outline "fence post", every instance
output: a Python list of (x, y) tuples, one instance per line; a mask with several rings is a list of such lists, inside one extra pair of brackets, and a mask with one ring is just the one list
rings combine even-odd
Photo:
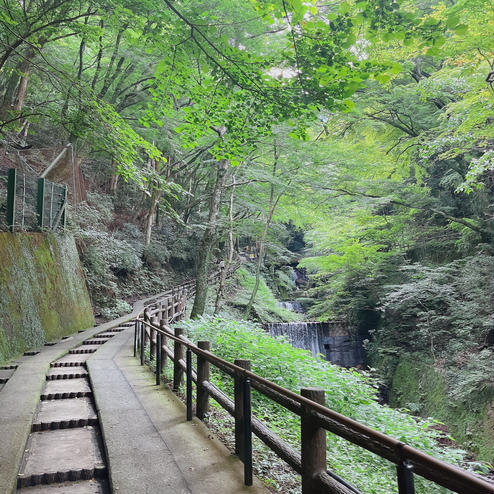
[[(160, 370), (162, 374), (164, 372), (163, 371), (167, 364), (168, 355), (167, 354), (163, 349), (166, 345), (167, 347), (168, 340), (166, 335), (162, 334), (161, 337), (161, 349), (160, 356), (161, 354), (160, 363)], [(160, 328), (162, 331), (166, 331), (165, 324), (166, 326), (166, 322), (163, 318), (160, 321)]]
[(192, 353), (190, 349), (191, 348), (187, 348), (186, 353), (186, 415), (187, 421), (191, 421), (193, 413), (192, 412)]
[(246, 376), (243, 380), (243, 436), (243, 451), (244, 473), (244, 484), (247, 486), (252, 486), (253, 482), (252, 463), (252, 427), (251, 418), (252, 420), (251, 411), (251, 380)]
[(408, 461), (405, 457), (403, 451), (403, 443), (399, 443), (397, 448), (400, 458), (400, 462), (397, 467), (398, 494), (415, 494), (413, 471), (413, 467)]
[[(318, 426), (317, 422), (312, 416), (308, 410), (305, 410), (301, 417), (301, 452), (302, 474), (302, 494), (322, 494), (322, 490), (316, 479), (317, 475), (327, 470), (326, 461), (326, 431)], [(322, 388), (301, 388), (301, 395), (317, 403), (325, 405), (325, 393)]]
[(145, 309), (143, 318), (144, 320), (141, 324), (141, 347), (140, 349), (141, 365), (144, 365), (145, 357), (145, 350), (147, 333), (146, 332), (146, 326), (143, 322), (149, 322), (149, 318), (147, 310), (146, 311)]
[(145, 337), (145, 326), (143, 321), (141, 321), (140, 326), (141, 324), (140, 331), (140, 361), (141, 365), (144, 365), (144, 351), (145, 343), (144, 345)]
[[(183, 344), (177, 341), (174, 341), (174, 361), (173, 384), (173, 390), (178, 391), (183, 378), (183, 370), (179, 362), (184, 356)], [(175, 328), (175, 335), (177, 338), (184, 334), (184, 328)]]
[(183, 319), (184, 318), (183, 309), (185, 308), (182, 294), (182, 289), (180, 289), (178, 295), (178, 305), (177, 307), (179, 315), (179, 320)]
[(45, 184), (45, 178), (38, 178), (37, 197), (37, 208), (38, 224), (40, 228), (44, 228), (44, 216), (45, 210), (44, 212)]
[(161, 368), (162, 368), (161, 364), (162, 352), (162, 342), (161, 344), (162, 336), (160, 332), (156, 331), (156, 343), (155, 347), (156, 355), (155, 369), (156, 379), (156, 385), (160, 385)]
[(8, 170), (7, 196), (7, 202), (6, 221), (10, 232), (14, 232), (15, 216), (16, 183), (17, 179), (17, 169), (13, 168)]
[[(209, 397), (208, 393), (202, 384), (205, 381), (209, 381), (210, 377), (210, 364), (205, 358), (198, 354), (197, 357), (197, 385), (196, 416), (201, 420), (203, 420), (205, 415), (208, 411), (209, 407)], [(198, 341), (198, 348), (202, 350), (209, 351), (210, 349), (210, 341)]]
[[(235, 452), (243, 462), (244, 450), (244, 436), (243, 432), (244, 424), (244, 383), (243, 385), (244, 378), (243, 374), (236, 371), (234, 379), (235, 424)], [(250, 360), (235, 359), (234, 364), (244, 369), (249, 370), (251, 369), (251, 365)]]
[(135, 358), (137, 353), (138, 339), (138, 322), (136, 319), (134, 326), (134, 344), (133, 351), (133, 355)]
[(171, 322), (173, 321), (175, 313), (175, 307), (174, 303), (175, 303), (174, 291), (172, 289), (172, 294), (170, 298), (169, 296), (168, 302), (169, 300), (168, 311), (168, 321)]
[(166, 324), (167, 320), (167, 299), (161, 301), (161, 320), (164, 320)]
[[(153, 361), (155, 357), (156, 351), (156, 340), (157, 334), (155, 330), (151, 328), (150, 329), (150, 361)], [(157, 325), (158, 321), (157, 317), (152, 317), (150, 321), (152, 325)]]

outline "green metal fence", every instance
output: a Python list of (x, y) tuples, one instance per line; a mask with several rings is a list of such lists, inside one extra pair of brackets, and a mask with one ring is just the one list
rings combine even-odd
[(62, 184), (58, 184), (13, 168), (8, 170), (0, 170), (0, 229), (11, 231), (37, 231), (45, 229), (54, 230), (65, 227), (66, 218), (67, 186)]

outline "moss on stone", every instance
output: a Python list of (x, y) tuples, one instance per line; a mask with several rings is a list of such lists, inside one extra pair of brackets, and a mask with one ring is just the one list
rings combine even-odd
[(395, 407), (407, 407), (415, 414), (425, 417), (432, 417), (439, 420), (448, 426), (450, 433), (458, 444), (476, 454), (478, 459), (494, 464), (494, 445), (492, 441), (492, 435), (494, 428), (494, 406), (491, 395), (487, 394), (478, 397), (479, 402), (476, 407), (472, 407), (465, 403), (454, 401), (448, 396), (446, 379), (440, 370), (416, 358), (401, 357), (394, 372), (390, 389), (390, 406)]
[(92, 309), (74, 240), (70, 235), (61, 235), (34, 233), (23, 234), (0, 233), (0, 281), (1, 285), (0, 300), (0, 364), (29, 349), (40, 347), (46, 342), (94, 325)]

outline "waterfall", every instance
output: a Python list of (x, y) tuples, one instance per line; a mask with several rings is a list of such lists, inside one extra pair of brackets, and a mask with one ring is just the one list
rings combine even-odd
[(346, 367), (353, 367), (365, 364), (365, 352), (360, 338), (352, 338), (345, 326), (339, 320), (325, 323), (313, 322), (277, 323), (271, 323), (266, 326), (271, 337), (282, 336), (286, 336), (293, 347), (309, 350), (315, 356), (321, 354), (324, 359), (334, 364)]
[(297, 301), (287, 301), (283, 302), (278, 302), (278, 306), (281, 308), (292, 311), (298, 313), (306, 313), (305, 309), (301, 303)]

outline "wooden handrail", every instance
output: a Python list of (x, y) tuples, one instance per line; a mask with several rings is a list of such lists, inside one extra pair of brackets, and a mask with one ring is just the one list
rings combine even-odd
[[(209, 351), (203, 350), (184, 336), (177, 337), (166, 324), (159, 327), (139, 316), (136, 321), (182, 345), (231, 376), (237, 375), (250, 379), (254, 388), (267, 397), (299, 416), (305, 416), (308, 412), (320, 427), (333, 433), (398, 465), (408, 461), (413, 467), (414, 472), (423, 477), (460, 494), (494, 494), (494, 485), (464, 470), (432, 457), (381, 432), (373, 429), (294, 392), (284, 388), (252, 372), (221, 358)], [(300, 456), (289, 446), (258, 420), (253, 419), (253, 432), (300, 474)], [(230, 413), (234, 413), (231, 400), (205, 380), (202, 384), (216, 401)], [(335, 481), (330, 476), (321, 475), (320, 481), (329, 488)], [(165, 351), (173, 361), (173, 353), (168, 347)], [(185, 370), (185, 363), (182, 359), (179, 363)], [(345, 489), (338, 492), (347, 492)]]

